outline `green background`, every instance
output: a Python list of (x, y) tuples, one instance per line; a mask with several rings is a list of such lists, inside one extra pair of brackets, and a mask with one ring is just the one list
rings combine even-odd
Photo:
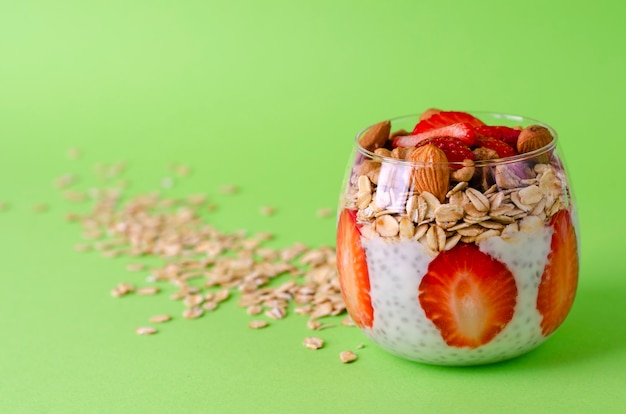
[[(626, 406), (626, 263), (624, 252), (624, 97), (626, 93), (626, 9), (622, 1), (399, 1), (371, 2), (327, 0), (44, 1), (0, 1), (0, 199), (11, 207), (0, 215), (0, 413), (365, 413), (375, 412), (498, 413), (623, 413)], [(579, 294), (570, 316), (559, 331), (537, 350), (509, 362), (477, 368), (443, 368), (410, 363), (380, 351), (355, 329), (340, 327), (320, 332), (328, 345), (320, 351), (305, 350), (300, 341), (311, 333), (297, 314), (257, 332), (245, 327), (250, 317), (231, 300), (213, 314), (191, 321), (180, 318), (181, 305), (166, 298), (171, 289), (153, 297), (110, 298), (109, 289), (125, 279), (141, 285), (144, 275), (125, 272), (126, 258), (106, 259), (95, 253), (76, 253), (72, 247), (82, 239), (79, 227), (64, 222), (66, 212), (89, 207), (68, 203), (51, 183), (64, 172), (79, 175), (77, 190), (99, 185), (92, 165), (125, 161), (132, 194), (158, 190), (173, 161), (191, 166), (193, 175), (175, 180), (169, 195), (207, 194), (220, 208), (209, 220), (221, 230), (273, 231), (277, 236), (272, 245), (283, 248), (299, 241), (311, 246), (334, 245), (334, 218), (318, 218), (315, 211), (323, 206), (335, 209), (354, 134), (363, 127), (384, 119), (430, 108), (511, 112), (543, 120), (558, 130), (581, 214), (582, 254)], [(152, 337), (137, 336), (133, 331), (155, 313), (170, 312), (176, 317)], [(366, 343), (354, 364), (340, 364), (338, 352)], [(229, 197), (218, 193), (220, 185), (238, 183), (242, 191)], [(84, 155), (74, 162), (65, 156), (69, 147), (80, 147)], [(260, 205), (276, 206), (275, 216), (260, 216)], [(47, 203), (49, 211), (38, 214), (32, 211), (36, 203)]]

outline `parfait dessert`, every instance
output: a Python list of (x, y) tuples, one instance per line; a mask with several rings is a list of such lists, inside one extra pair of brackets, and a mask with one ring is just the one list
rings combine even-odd
[(420, 115), (384, 121), (366, 129), (357, 136), (354, 153), (347, 172), (340, 204), (337, 234), (337, 260), (341, 287), (347, 309), (354, 321), (375, 343), (398, 356), (426, 363), (445, 365), (469, 365), (496, 362), (520, 355), (539, 345), (561, 325), (573, 305), (578, 279), (579, 245), (576, 214), (563, 163), (558, 153), (555, 131), (540, 122), (512, 115), (431, 110)]

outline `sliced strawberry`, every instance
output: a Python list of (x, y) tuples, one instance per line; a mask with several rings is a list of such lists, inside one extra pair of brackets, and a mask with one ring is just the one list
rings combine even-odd
[(577, 288), (579, 266), (577, 240), (574, 227), (571, 221), (570, 213), (566, 210), (561, 210), (553, 216), (550, 223), (554, 231), (551, 242), (551, 251), (548, 257), (548, 261), (540, 282), (537, 303), (537, 308), (542, 317), (541, 326), (543, 335), (548, 336), (557, 329), (565, 319), (572, 306)]
[(440, 111), (419, 122), (416, 125), (412, 134), (416, 134), (459, 123), (466, 123), (473, 127), (479, 127), (485, 124), (484, 123), (470, 114), (464, 112), (448, 111)]
[(510, 128), (505, 126), (492, 126), (484, 125), (476, 128), (476, 132), (480, 135), (495, 138), (499, 140), (503, 141), (509, 145), (513, 148), (517, 148), (517, 141), (521, 131), (522, 130)]
[(441, 252), (430, 264), (419, 286), (419, 301), (427, 317), (437, 327), (446, 343), (450, 346), (476, 348), (490, 342), (497, 334), (501, 332), (512, 319), (517, 300), (517, 289), (514, 277), (506, 265), (483, 252), (474, 244), (461, 243), (449, 250)]
[(340, 286), (347, 310), (357, 326), (371, 328), (373, 324), (374, 314), (371, 302), (369, 277), (365, 251), (361, 245), (360, 234), (356, 222), (356, 211), (345, 209), (341, 212), (338, 223), (336, 252)]
[(432, 144), (438, 147), (445, 153), (446, 157), (449, 162), (461, 162), (466, 159), (474, 160), (476, 156), (464, 142), (458, 139), (450, 137), (438, 137), (434, 138), (430, 138), (419, 142), (415, 147), (420, 147), (427, 144)]
[(512, 147), (506, 143), (498, 139), (479, 135), (476, 138), (475, 147), (484, 147), (493, 150), (497, 152), (499, 157), (502, 158), (517, 155), (517, 151)]
[(439, 137), (451, 137), (459, 139), (467, 145), (473, 145), (475, 141), (476, 133), (473, 126), (468, 123), (458, 123), (423, 132), (417, 133), (413, 130), (413, 135), (395, 137), (392, 142), (392, 147), (408, 147), (415, 146), (421, 141), (432, 138)]

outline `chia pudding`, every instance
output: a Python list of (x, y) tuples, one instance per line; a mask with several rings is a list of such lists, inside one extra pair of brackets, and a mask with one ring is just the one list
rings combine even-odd
[[(392, 120), (374, 125), (359, 135), (356, 155), (348, 171), (338, 222), (337, 247), (339, 277), (348, 312), (365, 334), (384, 349), (404, 358), (438, 365), (470, 365), (496, 362), (523, 354), (539, 345), (561, 325), (573, 304), (578, 278), (578, 234), (573, 205), (563, 165), (557, 153), (554, 131), (545, 126), (531, 125), (525, 127), (489, 126), (470, 113), (434, 111), (424, 114), (411, 133), (402, 129), (391, 133)], [(513, 122), (530, 123), (518, 117), (512, 117)]]

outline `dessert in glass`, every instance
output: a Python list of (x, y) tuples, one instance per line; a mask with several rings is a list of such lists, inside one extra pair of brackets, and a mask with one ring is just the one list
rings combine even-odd
[(542, 343), (563, 323), (573, 304), (578, 281), (579, 245), (577, 215), (555, 131), (545, 123), (519, 116), (494, 113), (443, 111), (431, 109), (420, 115), (408, 116), (378, 123), (358, 133), (342, 189), (337, 229), (337, 262), (342, 293), (349, 313), (357, 326), (373, 341), (387, 351), (408, 359), (436, 365), (473, 365), (497, 362), (524, 354)]

